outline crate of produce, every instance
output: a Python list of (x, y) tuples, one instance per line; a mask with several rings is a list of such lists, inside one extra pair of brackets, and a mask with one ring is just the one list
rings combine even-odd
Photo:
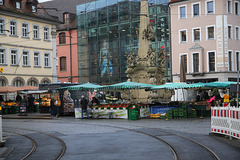
[(178, 111), (179, 116), (178, 114), (179, 118), (183, 118), (184, 116), (184, 112), (183, 114), (184, 110), (183, 108), (179, 108)]
[(172, 119), (173, 118), (173, 114), (172, 110), (168, 110), (167, 113), (167, 115), (168, 119)]
[(128, 110), (129, 112), (129, 119), (132, 120), (138, 120), (140, 116), (138, 110), (134, 109), (130, 109)]
[(171, 111), (173, 111), (173, 116), (174, 118), (178, 118), (179, 116), (179, 109), (177, 108), (175, 108)]

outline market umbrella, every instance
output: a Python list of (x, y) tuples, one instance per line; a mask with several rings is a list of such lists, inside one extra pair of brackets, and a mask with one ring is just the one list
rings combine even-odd
[(207, 83), (206, 82), (205, 87), (212, 88), (210, 87), (215, 88), (229, 88), (231, 84), (237, 84), (237, 82), (225, 81), (220, 82), (222, 81), (217, 81), (215, 82)]
[(187, 88), (204, 88), (205, 87), (207, 83), (203, 83), (199, 82), (200, 83), (196, 83), (188, 84)]
[(126, 81), (128, 82), (124, 82), (111, 85), (105, 86), (97, 89), (102, 90), (114, 90), (118, 89), (122, 90), (127, 89), (145, 89), (150, 88), (155, 86), (157, 85), (146, 84), (144, 83), (132, 82)]
[(67, 87), (62, 87), (58, 89), (61, 89), (76, 90), (93, 90), (103, 87), (101, 85), (97, 85), (92, 83), (83, 83), (85, 84), (71, 86)]
[(182, 83), (168, 83), (161, 85), (150, 88), (151, 90), (166, 89), (176, 89), (187, 88), (188, 86), (188, 84)]

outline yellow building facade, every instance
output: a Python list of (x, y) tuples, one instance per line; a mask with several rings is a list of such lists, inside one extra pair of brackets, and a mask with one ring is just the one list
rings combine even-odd
[(56, 69), (57, 65), (56, 48), (56, 26), (58, 23), (57, 21), (39, 14), (36, 12), (32, 13), (32, 12), (27, 13), (21, 11), (25, 9), (26, 2), (22, 1), (22, 10), (18, 10), (6, 9), (9, 5), (5, 4), (5, 8), (0, 8), (0, 65), (4, 70), (0, 75), (0, 86), (16, 86), (16, 87), (28, 85), (31, 86), (37, 86), (41, 83), (57, 83), (57, 74)]

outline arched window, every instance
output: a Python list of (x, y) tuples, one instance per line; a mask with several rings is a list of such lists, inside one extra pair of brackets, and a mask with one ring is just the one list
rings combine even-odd
[(41, 83), (48, 84), (46, 83), (51, 83), (51, 80), (48, 78), (43, 78), (41, 81)]
[(38, 79), (34, 78), (36, 77), (32, 77), (28, 79), (27, 84), (27, 85), (32, 86), (38, 86), (39, 82)]
[(19, 87), (24, 86), (24, 83), (20, 80), (15, 80), (13, 83), (14, 88), (15, 87)]
[(16, 87), (20, 87), (25, 85), (25, 82), (23, 78), (21, 77), (18, 77), (14, 78), (12, 82), (12, 86)]
[(67, 70), (66, 61), (66, 57), (60, 57), (60, 71), (66, 71)]
[(7, 86), (8, 84), (8, 79), (4, 76), (0, 76), (0, 86)]
[(59, 32), (59, 44), (66, 44), (66, 39), (65, 32), (61, 32), (60, 34)]
[(6, 82), (2, 79), (0, 79), (0, 86), (6, 86)]

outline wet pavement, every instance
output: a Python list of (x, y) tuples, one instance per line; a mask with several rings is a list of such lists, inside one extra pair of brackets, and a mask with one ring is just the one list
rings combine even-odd
[[(50, 134), (60, 138), (65, 142), (67, 148), (65, 154), (61, 159), (67, 160), (84, 159), (112, 159), (144, 159), (173, 159), (170, 150), (164, 145), (156, 139), (147, 135), (134, 131), (142, 131), (163, 139), (167, 141), (176, 148), (180, 155), (180, 159), (198, 159), (203, 158), (202, 151), (196, 145), (176, 137), (174, 134), (183, 135), (197, 140), (211, 148), (222, 159), (237, 159), (240, 155), (239, 141), (217, 136), (209, 136), (211, 124), (210, 118), (198, 119), (176, 119), (172, 120), (154, 119), (129, 120), (125, 119), (76, 119), (70, 116), (62, 116), (58, 118), (45, 114), (29, 114), (28, 116), (24, 116), (11, 115), (3, 116), (3, 135), (9, 137), (5, 144), (5, 148), (9, 148), (13, 150), (6, 156), (1, 155), (2, 159), (11, 160), (19, 159), (20, 155), (23, 156), (29, 151), (32, 145), (30, 141), (22, 136), (13, 134), (8, 132), (15, 132), (26, 135), (34, 139), (38, 143), (38, 148), (30, 159), (54, 159), (61, 150), (61, 145), (53, 138), (42, 134), (41, 132)], [(4, 152), (0, 150), (0, 155), (4, 153)]]

